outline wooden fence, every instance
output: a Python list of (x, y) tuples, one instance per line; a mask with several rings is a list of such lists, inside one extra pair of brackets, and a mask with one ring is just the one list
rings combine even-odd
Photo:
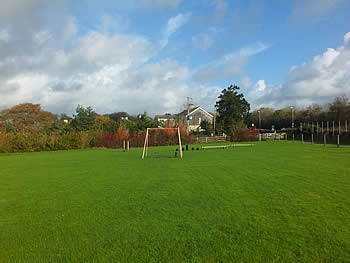
[(197, 143), (207, 143), (222, 142), (226, 142), (227, 140), (226, 136), (214, 136), (210, 137), (197, 137)]

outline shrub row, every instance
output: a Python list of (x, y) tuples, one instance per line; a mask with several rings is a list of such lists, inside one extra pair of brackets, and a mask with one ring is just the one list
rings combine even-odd
[(240, 129), (239, 129), (234, 133), (233, 140), (234, 141), (240, 142), (255, 141), (259, 140), (259, 130), (257, 129), (246, 128), (242, 128)]
[[(69, 132), (61, 134), (55, 133), (48, 134), (44, 133), (29, 132), (23, 133), (12, 133), (0, 132), (0, 153), (17, 152), (53, 151), (57, 150), (80, 149), (94, 147), (117, 148), (122, 148), (125, 137), (118, 136), (118, 133), (109, 133), (93, 131), (82, 131), (78, 132)], [(178, 143), (176, 135), (162, 132), (155, 132), (155, 133), (150, 134), (149, 146), (158, 146), (173, 145)], [(128, 139), (131, 147), (143, 147), (145, 136), (145, 132), (130, 132), (128, 135)], [(194, 143), (195, 140), (194, 136), (182, 136), (182, 140), (183, 144), (187, 144)]]
[[(116, 133), (98, 133), (96, 140), (96, 147), (117, 148), (122, 148), (125, 140), (129, 141), (131, 147), (143, 147), (145, 138), (145, 132), (130, 132), (127, 140), (125, 137), (121, 137)], [(176, 133), (156, 132), (152, 132), (149, 136), (149, 146), (161, 146), (174, 145), (178, 144), (178, 139)], [(183, 144), (192, 144), (196, 141), (193, 135), (186, 136), (182, 135), (181, 138)]]
[(0, 133), (0, 152), (23, 152), (46, 151), (62, 150), (73, 149), (79, 149), (86, 148), (94, 146), (95, 142), (95, 134), (87, 132), (68, 132), (70, 133), (58, 134), (34, 133)]
[[(52, 134), (34, 132), (18, 133), (12, 133), (0, 132), (0, 152), (4, 153), (9, 152), (24, 152), (49, 151), (75, 149), (81, 149), (93, 147), (118, 148), (123, 148), (123, 140), (129, 140), (130, 147), (144, 147), (145, 132), (136, 131), (128, 133), (126, 137), (119, 132), (113, 133), (109, 132), (87, 131), (74, 132), (58, 133), (50, 133)], [(150, 133), (149, 138), (149, 146), (159, 146), (174, 145), (178, 144), (177, 134), (174, 132), (155, 131)], [(259, 139), (259, 131), (255, 129), (243, 129), (238, 130), (231, 139), (235, 141), (254, 141)], [(192, 144), (196, 141), (193, 135), (188, 136), (183, 133), (181, 134), (182, 144)]]

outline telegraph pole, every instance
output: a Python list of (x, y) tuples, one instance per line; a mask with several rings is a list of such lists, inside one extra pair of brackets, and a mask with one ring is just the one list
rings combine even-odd
[(186, 115), (187, 123), (187, 135), (189, 135), (190, 126), (189, 125), (190, 118), (189, 116), (190, 104), (190, 100), (193, 98), (189, 97), (186, 97), (187, 101), (187, 117)]

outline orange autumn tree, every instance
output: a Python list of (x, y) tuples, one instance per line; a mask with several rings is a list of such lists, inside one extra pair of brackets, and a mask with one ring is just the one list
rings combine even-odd
[(24, 103), (8, 109), (6, 109), (0, 112), (0, 125), (2, 129), (5, 129), (9, 132), (24, 132), (45, 131), (51, 127), (57, 120), (57, 119), (51, 112), (45, 111), (41, 108), (40, 104)]
[(107, 132), (114, 132), (117, 130), (117, 126), (118, 126), (116, 121), (112, 120), (109, 116), (97, 115), (96, 118), (96, 123), (97, 129)]
[(120, 140), (125, 141), (123, 140), (128, 140), (129, 136), (129, 131), (122, 125), (120, 125), (119, 129), (118, 127), (117, 135)]

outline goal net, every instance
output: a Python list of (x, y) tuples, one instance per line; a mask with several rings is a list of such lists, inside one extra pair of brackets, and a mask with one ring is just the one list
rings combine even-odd
[(142, 159), (144, 159), (148, 154), (148, 149), (150, 142), (150, 132), (153, 131), (160, 131), (169, 132), (174, 131), (176, 135), (178, 142), (180, 154), (180, 158), (184, 157), (183, 156), (181, 140), (180, 129), (178, 128), (147, 128), (146, 134), (145, 137), (144, 146), (142, 155)]

